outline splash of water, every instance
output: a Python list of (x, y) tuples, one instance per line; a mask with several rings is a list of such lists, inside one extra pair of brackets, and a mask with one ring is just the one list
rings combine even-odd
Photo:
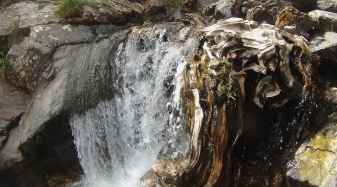
[(74, 114), (71, 120), (71, 124), (80, 162), (85, 173), (81, 186), (137, 186), (139, 180), (151, 167), (159, 159), (172, 159), (179, 160), (188, 148), (189, 137), (183, 117), (180, 101), (181, 75), (189, 54), (194, 54), (198, 44), (195, 39), (189, 39), (184, 42), (170, 42), (165, 28), (148, 27), (135, 29), (130, 33), (127, 41), (118, 46), (116, 58), (109, 63), (114, 63), (115, 70), (120, 80), (115, 85), (118, 92), (114, 93), (114, 97), (110, 100), (101, 101), (95, 108), (90, 109), (83, 114)]

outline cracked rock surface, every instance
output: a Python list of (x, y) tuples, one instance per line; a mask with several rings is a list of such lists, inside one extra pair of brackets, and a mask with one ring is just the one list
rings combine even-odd
[(289, 168), (288, 175), (294, 179), (302, 181), (308, 181), (310, 184), (315, 185), (322, 187), (331, 187), (337, 185), (337, 133), (337, 126), (336, 121), (329, 124), (313, 137), (309, 139), (304, 143), (301, 146), (296, 153), (293, 161), (289, 162)]

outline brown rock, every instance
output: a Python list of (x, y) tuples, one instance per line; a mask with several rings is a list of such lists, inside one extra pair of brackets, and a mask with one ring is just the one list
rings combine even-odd
[(153, 14), (158, 13), (164, 9), (165, 7), (165, 2), (162, 0), (147, 0), (145, 3), (145, 9), (146, 13), (148, 13)]
[(294, 33), (298, 35), (302, 32), (307, 32), (312, 29), (318, 28), (321, 24), (319, 22), (308, 15), (299, 11), (293, 7), (287, 7), (282, 10), (278, 16), (275, 24), (278, 28), (283, 29), (287, 26), (294, 26), (295, 30), (298, 32)]

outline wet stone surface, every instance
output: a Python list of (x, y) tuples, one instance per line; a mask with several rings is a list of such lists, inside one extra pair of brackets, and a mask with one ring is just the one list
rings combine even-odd
[(310, 184), (315, 185), (322, 187), (332, 187), (337, 185), (337, 126), (336, 122), (331, 122), (333, 123), (328, 124), (313, 137), (308, 139), (305, 143), (302, 144), (295, 154), (295, 159), (287, 164), (289, 168), (287, 175), (294, 179), (302, 181), (308, 181)]

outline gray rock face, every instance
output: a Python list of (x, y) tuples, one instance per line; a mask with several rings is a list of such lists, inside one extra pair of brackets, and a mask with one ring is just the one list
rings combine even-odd
[(3, 169), (7, 168), (13, 165), (18, 162), (22, 161), (24, 158), (18, 148), (19, 146), (19, 127), (16, 127), (12, 129), (11, 130), (8, 136), (9, 136), (7, 141), (0, 153), (0, 167)]
[(337, 42), (336, 37), (337, 39), (337, 33), (333, 32), (327, 32), (322, 35), (323, 36), (316, 35), (313, 37), (310, 43), (310, 47), (311, 51), (320, 55), (322, 59), (327, 59), (337, 62)]
[[(126, 0), (93, 0), (98, 4), (97, 6), (87, 5), (83, 5), (79, 14), (75, 16), (66, 19), (71, 23), (82, 24), (86, 25), (101, 24), (120, 24), (124, 23), (133, 16), (140, 15), (144, 12), (144, 8), (142, 4)], [(150, 4), (156, 6), (160, 4)]]
[(11, 129), (18, 125), (18, 123), (22, 115), (27, 108), (27, 104), (29, 97), (29, 96), (18, 90), (14, 87), (10, 85), (6, 82), (2, 76), (0, 76), (0, 115), (1, 113), (0, 122), (0, 150), (2, 149), (4, 144), (9, 141), (7, 139)]
[(335, 122), (332, 122), (324, 128), (313, 137), (304, 142), (295, 154), (295, 159), (289, 163), (289, 167), (288, 176), (294, 179), (302, 181), (308, 181), (312, 185), (316, 185), (322, 187), (332, 187), (337, 185), (337, 133), (337, 126)]
[(321, 0), (317, 2), (318, 6), (321, 10), (329, 11), (333, 12), (337, 12), (337, 2), (334, 0)]
[[(101, 99), (105, 97), (109, 97), (108, 93), (113, 93), (110, 84), (113, 84), (112, 78), (114, 78), (112, 66), (108, 62), (117, 51), (110, 51), (117, 48), (118, 41), (125, 37), (125, 31), (118, 34), (112, 35), (110, 39), (104, 39), (97, 43), (89, 44), (63, 45), (57, 48), (48, 61), (42, 66), (41, 78), (38, 83), (38, 87), (32, 101), (29, 109), (23, 117), (20, 123), (20, 149), (27, 154), (31, 154), (35, 152), (37, 147), (36, 134), (42, 130), (49, 121), (67, 111), (82, 111), (96, 104)], [(70, 42), (65, 40), (60, 40), (60, 43), (65, 42)], [(80, 105), (85, 102), (87, 105)], [(83, 108), (78, 108), (79, 105)], [(73, 44), (71, 42), (67, 44)]]
[(220, 0), (217, 4), (215, 10), (215, 12), (220, 14), (225, 17), (223, 18), (228, 18), (233, 16), (237, 16), (240, 13), (242, 0)]
[[(8, 66), (6, 74), (6, 78), (16, 87), (28, 89), (29, 91), (33, 91), (35, 86), (37, 82), (38, 75), (38, 71), (46, 62), (50, 56), (57, 46), (71, 44), (86, 43), (92, 40), (94, 36), (90, 27), (84, 26), (75, 26), (56, 24), (51, 24), (49, 25), (35, 26), (31, 27), (30, 37), (23, 40), (21, 43), (13, 45), (13, 46), (8, 53)], [(52, 73), (44, 77), (47, 79), (54, 75)]]
[(59, 16), (55, 14), (55, 10), (57, 10), (57, 5), (51, 3), (52, 1), (48, 2), (45, 6), (40, 9), (38, 3), (29, 1), (29, 2), (16, 3), (4, 8), (0, 12), (0, 18), (1, 22), (0, 27), (0, 37), (8, 35), (14, 28), (18, 27), (19, 29), (23, 28), (27, 28), (31, 26), (38, 25), (47, 24), (53, 22), (59, 22), (60, 20)]
[(309, 14), (308, 15), (314, 19), (319, 21), (321, 26), (321, 30), (328, 31), (332, 31), (337, 32), (337, 13), (330, 12), (321, 10), (316, 10), (309, 12)]

